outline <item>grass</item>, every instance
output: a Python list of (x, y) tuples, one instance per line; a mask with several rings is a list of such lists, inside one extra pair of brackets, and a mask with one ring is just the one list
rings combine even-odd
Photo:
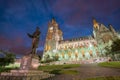
[(0, 72), (8, 72), (13, 69), (18, 69), (20, 66), (20, 64), (10, 64), (4, 67), (1, 67), (0, 65)]
[(80, 73), (76, 70), (63, 70), (59, 72), (61, 73), (59, 74), (65, 74), (72, 75), (76, 75)]
[(6, 68), (0, 67), (0, 72), (8, 72), (13, 69), (19, 69), (16, 67), (12, 68), (10, 67), (6, 67), (8, 68), (4, 67)]
[(120, 76), (112, 76), (110, 77), (103, 77), (91, 78), (85, 80), (120, 80)]
[(7, 68), (19, 68), (20, 66), (20, 64), (18, 63), (13, 63), (15, 64), (10, 64), (4, 67)]
[(97, 64), (100, 66), (107, 67), (117, 68), (120, 68), (120, 62), (118, 61), (119, 62), (115, 61), (117, 62), (105, 62)]
[(79, 67), (81, 65), (79, 64), (66, 64), (62, 65), (53, 65), (39, 66), (39, 68), (37, 69), (47, 72), (54, 74), (76, 74), (79, 73), (75, 70), (68, 70), (66, 69), (76, 68), (74, 67)]

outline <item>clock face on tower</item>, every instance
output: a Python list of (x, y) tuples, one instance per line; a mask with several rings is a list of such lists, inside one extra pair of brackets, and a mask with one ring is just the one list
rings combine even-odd
[(53, 30), (53, 27), (50, 27), (49, 30)]
[(50, 33), (54, 32), (53, 31), (53, 27), (50, 27), (49, 30)]

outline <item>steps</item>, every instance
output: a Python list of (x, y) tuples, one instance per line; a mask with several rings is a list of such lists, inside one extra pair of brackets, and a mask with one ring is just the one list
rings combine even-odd
[(12, 70), (9, 72), (2, 72), (0, 75), (0, 80), (38, 80), (45, 79), (55, 76), (54, 74), (50, 74), (42, 71), (32, 70)]

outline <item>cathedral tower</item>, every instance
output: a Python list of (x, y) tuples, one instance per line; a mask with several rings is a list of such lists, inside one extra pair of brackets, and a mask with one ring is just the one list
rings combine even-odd
[(45, 53), (48, 52), (53, 52), (57, 50), (57, 47), (60, 40), (63, 40), (62, 32), (59, 27), (58, 24), (54, 18), (48, 23), (48, 29), (46, 37), (46, 41), (44, 47), (44, 51), (43, 56), (44, 58)]
[(93, 21), (93, 33), (94, 37), (98, 43), (99, 44), (103, 43), (107, 43), (111, 40), (112, 41), (117, 38), (117, 36), (116, 32), (112, 26), (110, 24), (108, 29), (105, 25), (104, 25), (100, 23), (98, 23), (94, 18)]

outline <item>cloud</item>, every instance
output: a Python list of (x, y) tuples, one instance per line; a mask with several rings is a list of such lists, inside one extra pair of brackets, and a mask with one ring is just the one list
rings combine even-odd
[(30, 48), (26, 46), (25, 47), (25, 42), (23, 38), (21, 37), (20, 36), (13, 39), (10, 39), (4, 36), (1, 36), (0, 39), (0, 48), (3, 49), (8, 49), (16, 53), (17, 54), (23, 54)]
[[(10, 38), (3, 36), (0, 37), (0, 49), (7, 49), (15, 53), (16, 54), (26, 54), (30, 52), (31, 50), (31, 46), (32, 44), (30, 39), (25, 39), (21, 36), (19, 35), (13, 38)], [(43, 49), (44, 44), (45, 42), (44, 41), (40, 41), (39, 46), (38, 50), (39, 48), (40, 50)], [(28, 45), (27, 46), (27, 44), (28, 44)]]
[(14, 45), (15, 44), (11, 44), (10, 40), (6, 39), (6, 37), (4, 36), (0, 36), (0, 47), (10, 47), (10, 45)]
[(54, 6), (54, 13), (58, 15), (62, 16), (65, 21), (66, 24), (76, 25), (77, 24), (86, 24), (91, 21), (87, 21), (94, 16), (95, 17), (102, 18), (100, 19), (104, 18), (108, 18), (112, 13), (113, 12), (117, 9), (119, 8), (120, 2), (119, 0), (110, 0), (112, 1), (104, 0), (58, 0)]
[(31, 50), (29, 47), (21, 46), (16, 46), (18, 47), (13, 47), (9, 49), (12, 51), (16, 54), (23, 54), (21, 55), (26, 54), (30, 54)]
[(65, 39), (70, 38), (78, 37), (82, 36), (91, 35), (92, 33), (92, 17), (94, 17), (100, 22), (106, 25), (111, 24), (116, 28), (114, 29), (120, 29), (119, 16), (120, 18), (120, 0), (75, 0), (30, 0), (0, 0), (0, 48), (8, 48), (16, 52), (17, 53), (23, 54), (27, 52), (31, 47), (31, 44), (32, 40), (28, 38), (26, 34), (27, 32), (32, 33), (33, 33), (37, 25), (38, 26), (39, 26), (41, 31), (40, 40), (40, 44), (39, 42), (40, 48), (38, 49), (42, 50), (44, 45), (47, 32), (48, 25), (47, 25), (49, 20), (50, 22), (51, 17), (55, 17), (63, 32), (64, 37)]

